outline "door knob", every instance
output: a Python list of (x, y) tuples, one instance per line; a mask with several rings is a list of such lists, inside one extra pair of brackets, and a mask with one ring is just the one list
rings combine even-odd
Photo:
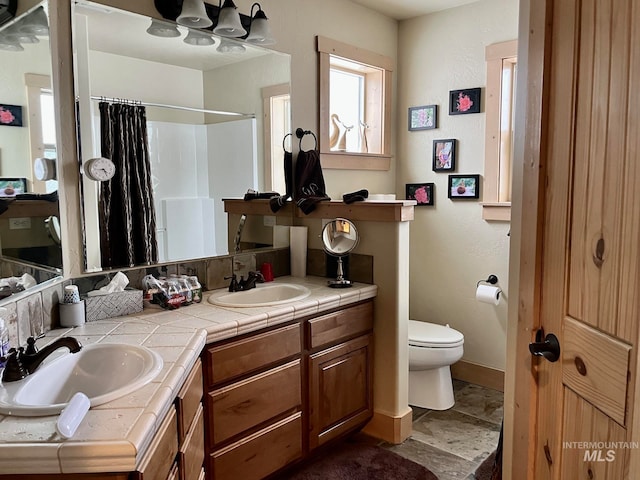
[(558, 360), (560, 356), (560, 345), (556, 336), (551, 333), (544, 336), (544, 332), (543, 329), (539, 329), (536, 333), (536, 341), (529, 344), (529, 349), (532, 355), (537, 356), (542, 356), (550, 362), (554, 362)]

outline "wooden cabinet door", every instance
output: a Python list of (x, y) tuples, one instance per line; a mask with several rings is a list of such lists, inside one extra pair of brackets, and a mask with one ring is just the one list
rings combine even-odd
[(362, 424), (372, 416), (372, 335), (366, 335), (319, 352), (309, 357), (309, 448), (312, 449)]

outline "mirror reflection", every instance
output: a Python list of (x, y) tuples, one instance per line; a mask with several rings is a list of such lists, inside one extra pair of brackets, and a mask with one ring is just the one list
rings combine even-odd
[[(285, 132), (289, 130), (289, 102), (282, 100), (282, 86), (288, 87), (290, 80), (290, 56), (233, 40), (220, 38), (206, 31), (189, 29), (169, 21), (161, 21), (87, 2), (79, 2), (74, 7), (74, 51), (77, 61), (75, 76), (79, 104), (85, 246), (87, 271), (106, 270), (129, 266), (209, 257), (228, 253), (227, 217), (223, 209), (223, 198), (240, 197), (249, 189), (264, 191), (283, 181), (282, 153), (272, 149), (274, 144), (280, 146)], [(111, 178), (91, 179), (90, 160), (107, 157), (115, 164), (115, 175)], [(127, 142), (121, 142), (121, 131), (134, 132)]]
[(49, 38), (47, 2), (36, 4), (11, 21), (0, 26), (0, 63), (6, 67), (0, 69), (0, 166), (0, 239), (2, 254), (2, 277), (19, 276), (28, 271), (39, 281), (45, 280), (61, 273), (62, 263), (61, 238), (51, 233), (58, 214), (56, 162), (56, 132), (53, 113), (53, 93), (51, 87), (51, 56)]

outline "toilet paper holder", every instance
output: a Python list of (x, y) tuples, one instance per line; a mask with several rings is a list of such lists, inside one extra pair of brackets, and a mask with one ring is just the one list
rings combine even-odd
[(487, 283), (492, 285), (496, 285), (498, 282), (498, 278), (496, 275), (490, 274), (486, 280), (479, 280), (476, 285), (477, 288), (481, 283)]

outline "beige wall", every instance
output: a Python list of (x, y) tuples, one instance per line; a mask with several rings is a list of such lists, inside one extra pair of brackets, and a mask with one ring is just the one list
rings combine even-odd
[[(431, 168), (432, 143), (434, 139), (458, 138), (456, 174), (483, 174), (485, 113), (455, 116), (448, 116), (448, 92), (455, 89), (484, 87), (486, 74), (484, 51), (486, 45), (517, 38), (518, 5), (516, 0), (487, 0), (469, 5), (401, 22), (399, 30), (399, 70), (397, 133), (397, 194), (403, 198), (406, 183), (435, 182), (435, 207), (416, 207), (415, 220), (411, 223), (410, 252), (410, 318), (450, 325), (465, 334), (465, 361), (504, 370), (506, 345), (507, 302), (503, 301), (496, 307), (475, 301), (476, 282), (492, 274), (497, 275), (504, 292), (504, 300), (508, 299), (509, 224), (505, 222), (489, 222), (482, 220), (480, 202), (473, 200), (450, 201), (447, 197), (447, 173), (434, 173)], [(407, 128), (407, 111), (409, 106), (438, 104), (438, 129), (409, 132)]]

